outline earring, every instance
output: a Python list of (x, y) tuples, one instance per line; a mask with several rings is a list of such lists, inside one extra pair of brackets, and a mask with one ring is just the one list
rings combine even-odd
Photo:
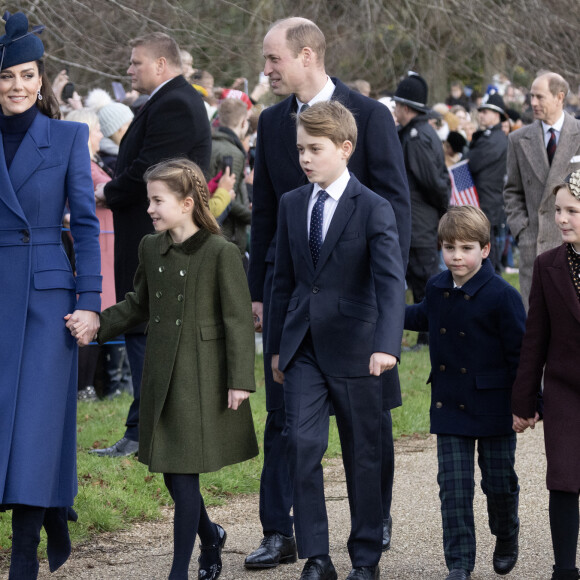
[(37, 99), (40, 101), (44, 100), (43, 99), (43, 97), (40, 91), (40, 88), (37, 93)]

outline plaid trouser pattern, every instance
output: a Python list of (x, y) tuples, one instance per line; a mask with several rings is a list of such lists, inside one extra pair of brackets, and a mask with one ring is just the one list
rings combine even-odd
[(478, 462), (482, 475), (481, 488), (486, 496), (490, 529), (492, 534), (501, 539), (510, 539), (519, 528), (518, 509), (519, 484), (514, 468), (515, 461), (516, 433), (504, 436), (478, 438), (449, 435), (437, 435), (438, 462), (439, 468), (438, 474), (443, 528), (443, 538), (445, 558), (448, 569), (462, 568), (471, 572), (474, 568), (476, 548), (473, 502), (475, 484), (474, 475), (474, 464), (475, 446), (477, 441)]

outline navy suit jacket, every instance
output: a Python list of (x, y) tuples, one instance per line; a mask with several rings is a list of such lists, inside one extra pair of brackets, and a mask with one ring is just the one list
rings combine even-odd
[[(308, 183), (300, 164), (296, 144), (296, 126), (291, 116), (296, 110), (296, 98), (292, 95), (280, 103), (265, 110), (260, 117), (257, 140), (253, 195), (251, 252), (249, 274), (249, 281), (252, 300), (264, 302), (264, 287), (267, 265), (274, 263), (278, 207), (280, 199), (284, 193)], [(348, 165), (349, 171), (355, 175), (360, 182), (391, 203), (396, 218), (401, 254), (406, 269), (410, 244), (411, 226), (411, 216), (409, 192), (401, 147), (391, 114), (385, 106), (350, 89), (336, 78), (331, 78), (336, 87), (332, 98), (342, 103), (354, 114), (359, 134), (356, 147)]]
[(275, 262), (275, 270), (270, 311), (269, 351), (280, 354), (279, 366), (282, 371), (287, 368), (309, 329), (318, 363), (324, 375), (338, 377), (360, 377), (369, 375), (369, 359), (374, 352), (386, 352), (399, 358), (404, 318), (404, 273), (394, 213), (389, 203), (362, 185), (352, 176), (340, 199), (321, 249), (318, 264), (314, 268), (308, 243), (307, 208), (314, 185), (304, 186), (288, 193), (281, 199)]

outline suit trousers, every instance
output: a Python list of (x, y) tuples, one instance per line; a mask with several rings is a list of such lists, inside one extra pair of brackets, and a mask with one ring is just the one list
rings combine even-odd
[(133, 396), (134, 398), (129, 410), (126, 422), (126, 428), (125, 437), (133, 441), (139, 441), (139, 414), (141, 385), (147, 337), (142, 333), (135, 334), (126, 334), (125, 339), (127, 355), (130, 364), (133, 388)]
[(509, 435), (490, 437), (475, 437), (448, 435), (437, 435), (438, 462), (439, 466), (438, 477), (440, 492), (445, 560), (449, 570), (459, 568), (472, 571), (474, 567), (476, 550), (473, 502), (475, 484), (474, 477), (474, 462), (475, 446), (477, 441), (478, 461), (482, 477), (481, 483), (482, 491), (486, 495), (490, 532), (501, 540), (509, 540), (517, 531), (519, 526), (518, 511), (519, 486), (515, 468), (516, 433)]
[(381, 555), (382, 533), (381, 468), (381, 443), (382, 391), (380, 377), (337, 378), (325, 375), (319, 367), (309, 332), (285, 373), (284, 392), (288, 437), (289, 465), (294, 490), (293, 497), (295, 531), (299, 556), (305, 558), (329, 553), (328, 523), (324, 493), (323, 471), (321, 463), (328, 444), (329, 415), (330, 405), (334, 407), (341, 443), (351, 517), (351, 531), (348, 543), (348, 548), (353, 567), (377, 565)]

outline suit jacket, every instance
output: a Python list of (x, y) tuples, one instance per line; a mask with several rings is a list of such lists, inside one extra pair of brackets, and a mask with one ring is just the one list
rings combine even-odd
[(280, 353), (279, 367), (282, 371), (289, 365), (309, 329), (317, 359), (323, 374), (336, 377), (355, 377), (368, 376), (370, 355), (375, 352), (386, 352), (399, 358), (400, 353), (404, 312), (404, 274), (394, 214), (389, 203), (372, 192), (352, 176), (340, 200), (321, 248), (318, 264), (314, 267), (309, 249), (307, 225), (307, 207), (314, 185), (307, 185), (286, 194), (281, 200), (270, 317), (269, 352)]
[(133, 289), (133, 280), (138, 264), (138, 245), (143, 236), (153, 231), (152, 222), (146, 211), (148, 206), (146, 185), (143, 179), (144, 172), (151, 166), (165, 159), (182, 156), (190, 159), (198, 164), (204, 172), (208, 170), (211, 151), (211, 132), (203, 101), (195, 89), (180, 75), (171, 80), (149, 99), (136, 115), (121, 142), (113, 180), (106, 185), (104, 192), (107, 204), (113, 212), (115, 236), (115, 281), (117, 300), (122, 300), (125, 294)]
[[(300, 166), (296, 143), (296, 129), (291, 114), (296, 111), (296, 98), (292, 95), (280, 103), (265, 110), (260, 117), (257, 142), (253, 194), (251, 251), (249, 274), (250, 292), (254, 301), (264, 301), (264, 284), (267, 266), (274, 262), (276, 237), (278, 205), (283, 194), (309, 182)], [(332, 98), (341, 102), (354, 114), (358, 129), (358, 137), (355, 150), (349, 162), (348, 168), (362, 184), (390, 202), (396, 217), (400, 243), (400, 251), (406, 268), (410, 243), (411, 219), (409, 192), (401, 148), (391, 115), (384, 105), (351, 90), (338, 79), (332, 78), (336, 88)]]
[(507, 181), (503, 192), (508, 225), (512, 233), (517, 240), (520, 253), (520, 288), (525, 305), (527, 306), (534, 260), (538, 254), (558, 246), (561, 242), (561, 236), (554, 220), (555, 212), (552, 191), (569, 173), (580, 167), (580, 122), (565, 112), (565, 118), (556, 152), (551, 167), (548, 162), (541, 121), (536, 121), (532, 124), (510, 134), (507, 155)]
[(580, 357), (580, 304), (573, 285), (567, 260), (567, 246), (563, 244), (538, 256), (534, 263), (529, 312), (517, 376), (513, 389), (512, 404), (513, 413), (521, 417), (530, 418), (534, 416), (536, 408), (536, 397), (543, 380), (544, 418), (544, 429), (547, 463), (547, 489), (577, 493), (580, 486), (580, 464), (578, 460), (580, 453), (580, 386), (578, 380), (578, 361)]
[[(14, 503), (48, 507), (71, 506), (77, 490), (76, 455), (77, 350), (75, 341), (65, 327), (63, 317), (77, 308), (99, 312), (101, 286), (99, 236), (99, 223), (96, 217), (88, 147), (87, 125), (50, 119), (38, 112), (21, 143), (8, 171), (6, 167), (2, 136), (0, 132), (0, 281), (2, 292), (0, 303), (0, 487), (0, 504)], [(72, 268), (61, 243), (62, 216), (68, 204), (76, 256), (76, 273)]]
[(431, 400), (430, 415), (432, 433), (479, 437), (506, 435), (512, 433), (512, 421), (510, 399), (512, 385), (515, 379), (526, 317), (521, 298), (516, 290), (495, 273), (490, 260), (486, 259), (478, 272), (462, 288), (454, 288), (452, 274), (447, 270), (431, 278), (427, 285), (425, 299), (419, 304), (406, 307), (405, 329), (429, 332)]

